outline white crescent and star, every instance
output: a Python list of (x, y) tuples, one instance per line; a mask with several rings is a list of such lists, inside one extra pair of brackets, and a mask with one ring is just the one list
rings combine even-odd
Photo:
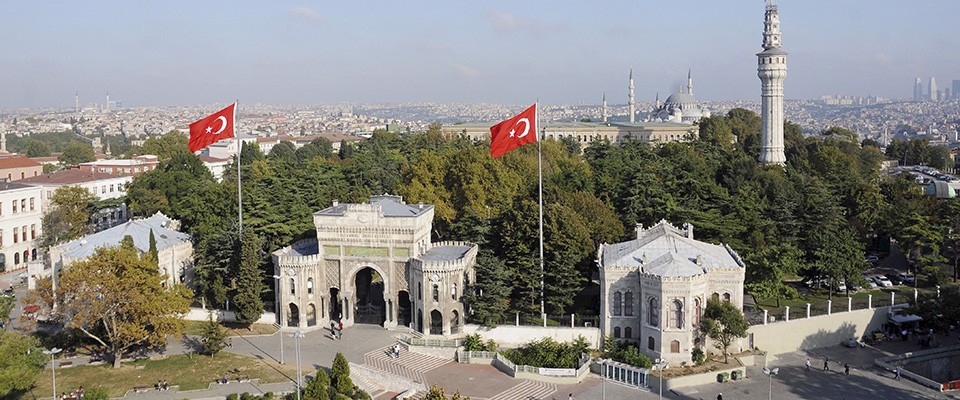
[(530, 127), (530, 123), (528, 118), (521, 118), (514, 124), (514, 128), (521, 123), (524, 123), (525, 125), (523, 132), (519, 136), (515, 136), (516, 129), (512, 129), (509, 133), (510, 137), (522, 138), (528, 135)]
[[(225, 117), (226, 116), (220, 116), (215, 120), (217, 121), (221, 121), (221, 124), (222, 123), (218, 131), (212, 133), (213, 135), (217, 135), (221, 133), (226, 127), (227, 125), (227, 121)], [(208, 132), (209, 134), (210, 127), (208, 127)]]

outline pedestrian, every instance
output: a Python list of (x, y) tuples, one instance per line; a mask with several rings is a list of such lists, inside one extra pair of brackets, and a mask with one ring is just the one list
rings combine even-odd
[(823, 365), (823, 371), (829, 371), (828, 359), (829, 358), (825, 357)]
[(808, 372), (809, 372), (811, 366), (811, 362), (809, 358), (807, 358), (805, 364), (807, 373)]
[(850, 367), (848, 363), (845, 363), (844, 366), (844, 371), (845, 375), (849, 376)]
[(342, 332), (343, 334), (342, 323), (341, 326), (337, 331), (337, 339), (340, 340), (342, 339)]
[(568, 393), (568, 400), (573, 400), (573, 397), (571, 392), (569, 395)]
[(720, 392), (717, 396), (717, 400), (723, 400), (722, 392), (721, 394)]
[(225, 347), (232, 348), (232, 338), (228, 338), (227, 341), (227, 346)]
[(394, 358), (399, 358), (400, 354), (400, 344), (398, 341), (397, 345), (396, 343), (393, 350)]
[(895, 370), (895, 380), (901, 380), (901, 372), (899, 367), (898, 366)]

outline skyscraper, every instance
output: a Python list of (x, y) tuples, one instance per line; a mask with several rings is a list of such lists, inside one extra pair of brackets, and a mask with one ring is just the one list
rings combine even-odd
[(960, 80), (953, 80), (952, 83), (952, 95), (954, 99), (960, 99)]
[(762, 127), (762, 145), (759, 160), (765, 164), (777, 164), (781, 165), (785, 163), (783, 131), (784, 121), (784, 90), (783, 83), (787, 73), (786, 60), (787, 53), (781, 49), (781, 35), (779, 21), (778, 10), (774, 0), (766, 0), (763, 40), (763, 51), (757, 54), (758, 58), (758, 76), (762, 83), (762, 105), (761, 109)]
[(913, 100), (916, 101), (922, 101), (923, 99), (923, 88), (922, 81), (920, 77), (917, 77), (915, 81), (913, 93)]
[(930, 77), (929, 81), (928, 90), (929, 100), (937, 101), (938, 100), (938, 89), (935, 78), (934, 77)]

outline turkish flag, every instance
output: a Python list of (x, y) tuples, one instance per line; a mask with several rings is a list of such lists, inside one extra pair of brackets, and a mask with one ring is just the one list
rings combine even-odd
[(491, 156), (495, 158), (499, 157), (516, 148), (526, 144), (538, 141), (537, 114), (537, 105), (536, 103), (514, 117), (499, 123), (490, 128), (492, 137), (491, 142)]
[(190, 135), (188, 146), (190, 152), (195, 152), (206, 147), (211, 144), (220, 140), (232, 138), (235, 136), (235, 112), (236, 102), (229, 106), (207, 117), (193, 123), (189, 125)]

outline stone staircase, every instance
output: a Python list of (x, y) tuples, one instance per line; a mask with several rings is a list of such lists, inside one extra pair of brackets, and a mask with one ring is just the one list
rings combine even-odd
[(522, 380), (520, 383), (505, 391), (498, 394), (489, 400), (516, 400), (521, 399), (526, 400), (543, 399), (557, 391), (555, 384), (530, 380)]
[(364, 355), (364, 359), (365, 365), (373, 368), (409, 379), (420, 385), (425, 387), (426, 382), (424, 374), (427, 372), (452, 362), (452, 360), (435, 357), (419, 353), (402, 350), (399, 358), (394, 358), (390, 356), (393, 346), (390, 346), (369, 352)]

